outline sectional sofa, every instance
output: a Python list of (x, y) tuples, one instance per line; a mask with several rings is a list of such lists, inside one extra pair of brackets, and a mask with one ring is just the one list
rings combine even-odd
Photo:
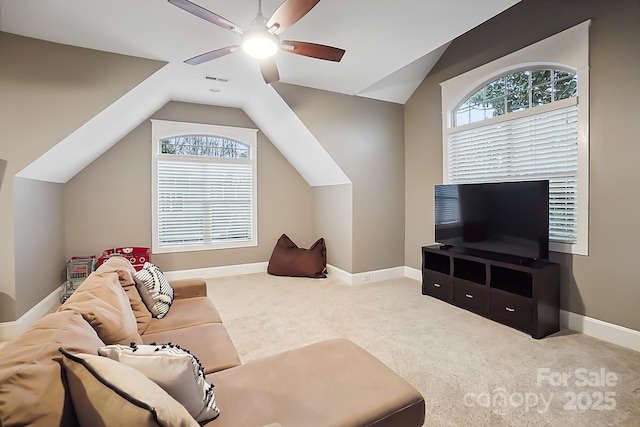
[[(89, 276), (57, 311), (43, 317), (24, 333), (0, 349), (0, 426), (150, 425), (205, 425), (209, 427), (296, 426), (371, 426), (418, 427), (423, 425), (425, 414), (424, 398), (407, 382), (366, 351), (346, 339), (327, 340), (243, 364), (215, 306), (207, 294), (206, 283), (201, 279), (170, 282), (175, 297), (164, 318), (153, 317), (141, 295), (134, 279), (136, 271), (124, 257), (113, 257)], [(145, 376), (119, 363), (97, 355), (100, 349), (114, 346), (136, 350), (147, 345), (169, 343), (193, 355), (207, 384), (211, 384), (219, 414), (213, 419), (196, 422), (175, 399)]]

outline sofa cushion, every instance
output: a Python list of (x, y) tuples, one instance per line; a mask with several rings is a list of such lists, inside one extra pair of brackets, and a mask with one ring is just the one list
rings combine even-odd
[(213, 323), (222, 323), (222, 320), (212, 301), (207, 297), (194, 297), (185, 299), (175, 300), (169, 313), (162, 319), (152, 318), (150, 324), (145, 333), (150, 334), (177, 329), (200, 324)]
[(207, 375), (207, 379), (216, 384), (216, 398), (223, 415), (207, 426), (212, 427), (229, 427), (262, 426), (276, 422), (284, 426), (324, 427), (329, 426), (374, 426), (379, 427), (420, 426), (424, 423), (425, 411), (424, 400), (415, 388), (369, 353), (352, 342), (345, 339), (332, 339), (257, 360), (226, 370)]
[(140, 371), (157, 384), (184, 406), (187, 410), (197, 421), (201, 422), (217, 418), (220, 412), (215, 403), (214, 386), (205, 380), (202, 365), (190, 352), (178, 346), (169, 344), (161, 345), (136, 345), (132, 346), (112, 345), (98, 349), (98, 354), (110, 358)]
[(63, 355), (62, 361), (68, 381), (70, 391), (81, 427), (106, 426), (158, 426), (195, 427), (200, 426), (182, 405), (156, 384), (139, 371), (109, 358), (88, 354), (72, 354), (60, 348)]
[(268, 274), (283, 276), (303, 277), (322, 278), (326, 278), (326, 246), (323, 238), (318, 239), (309, 249), (300, 248), (284, 233), (277, 242), (274, 248), (268, 264), (267, 270)]
[(190, 279), (182, 279), (169, 281), (174, 291), (174, 301), (177, 299), (183, 299), (195, 297), (207, 296), (207, 288), (206, 283), (203, 279), (199, 278), (194, 278)]
[(137, 323), (125, 290), (121, 287), (117, 272), (104, 272), (98, 273), (94, 272), (88, 277), (59, 309), (61, 311), (71, 310), (81, 313), (85, 320), (90, 323), (105, 344), (117, 344), (142, 343), (137, 327)]
[(210, 323), (206, 324), (196, 325), (175, 330), (142, 335), (142, 339), (145, 344), (160, 343), (170, 343), (178, 344), (182, 347), (187, 349), (199, 359), (204, 369), (205, 374), (207, 374), (239, 365), (240, 361), (237, 351), (224, 325), (220, 323)]
[(139, 334), (143, 334), (150, 322), (151, 318), (151, 314), (142, 300), (134, 279), (135, 269), (128, 259), (121, 256), (113, 256), (106, 261), (96, 270), (96, 274), (117, 272), (120, 283), (129, 299), (130, 305), (136, 319)]
[(50, 313), (41, 318), (24, 333), (6, 344), (0, 351), (0, 425), (7, 427), (28, 425), (37, 427), (64, 426), (77, 426), (75, 411), (66, 386), (66, 382), (60, 362), (59, 346), (64, 346), (74, 352), (97, 353), (97, 349), (104, 345), (92, 327), (83, 318), (81, 314), (71, 311)]
[(173, 289), (161, 270), (155, 265), (149, 262), (145, 262), (142, 269), (134, 274), (134, 278), (143, 301), (151, 313), (153, 317), (160, 318), (164, 317), (170, 309), (174, 299), (174, 294)]

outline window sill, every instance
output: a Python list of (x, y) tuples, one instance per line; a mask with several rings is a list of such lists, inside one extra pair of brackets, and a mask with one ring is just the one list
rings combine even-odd
[(152, 250), (152, 254), (173, 253), (188, 252), (205, 251), (216, 250), (233, 249), (249, 247), (257, 247), (257, 240), (250, 240), (252, 241), (232, 242), (224, 242), (204, 244), (190, 245), (169, 246), (159, 247), (156, 245), (153, 246)]

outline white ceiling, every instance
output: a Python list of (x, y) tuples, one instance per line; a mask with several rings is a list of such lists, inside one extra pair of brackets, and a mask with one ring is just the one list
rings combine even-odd
[[(347, 51), (341, 63), (336, 63), (280, 52), (276, 58), (282, 82), (353, 95), (359, 95), (403, 104), (423, 79), (451, 40), (518, 2), (516, 0), (322, 0), (298, 22), (283, 33), (281, 38), (313, 42), (340, 47)], [(182, 64), (183, 60), (208, 51), (239, 43), (238, 35), (194, 16), (162, 0), (0, 0), (0, 31), (66, 44), (175, 63), (175, 94), (182, 99), (221, 105), (243, 105), (255, 84), (264, 85), (256, 61), (240, 52), (197, 66)], [(258, 0), (192, 0), (246, 29), (257, 14)], [(276, 10), (282, 0), (263, 0), (263, 14), (268, 17)], [(204, 79), (206, 75), (227, 78), (229, 83), (223, 84)]]
[[(66, 182), (139, 125), (170, 100), (242, 108), (245, 112), (311, 186), (344, 184), (351, 182), (322, 146), (271, 86), (264, 83), (256, 60), (239, 52), (196, 66), (186, 65), (183, 61), (199, 54), (238, 43), (238, 35), (190, 14), (164, 0), (0, 0), (0, 31), (75, 46), (164, 61), (168, 64), (51, 148), (17, 174), (22, 177), (60, 183)], [(512, 0), (323, 0), (298, 22), (281, 34), (281, 39), (298, 40), (345, 48), (346, 52), (340, 64), (282, 52), (276, 56), (281, 82), (404, 104), (423, 80), (453, 39), (518, 2)], [(255, 17), (258, 7), (258, 0), (192, 0), (217, 14), (246, 29)], [(262, 11), (267, 18), (276, 10), (282, 0), (262, 0)], [(206, 76), (219, 78), (226, 81), (207, 80)]]

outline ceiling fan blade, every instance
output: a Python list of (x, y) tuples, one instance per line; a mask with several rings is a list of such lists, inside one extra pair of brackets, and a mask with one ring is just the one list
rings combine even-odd
[(237, 45), (233, 46), (230, 46), (212, 51), (201, 54), (186, 60), (184, 62), (191, 65), (197, 65), (238, 51), (240, 47)]
[(262, 75), (264, 79), (267, 84), (279, 81), (279, 74), (277, 66), (273, 58), (268, 58), (260, 61), (260, 68)]
[(294, 24), (309, 12), (320, 0), (285, 0), (278, 8), (270, 18), (267, 23), (267, 27), (270, 29), (276, 25), (276, 29), (272, 33), (279, 34), (289, 27)]
[(281, 42), (281, 48), (285, 51), (296, 54), (329, 61), (340, 62), (346, 50), (330, 46), (312, 43), (297, 41), (286, 40)]
[(190, 13), (214, 24), (226, 29), (241, 34), (245, 33), (243, 29), (230, 21), (188, 0), (167, 0), (172, 4)]

